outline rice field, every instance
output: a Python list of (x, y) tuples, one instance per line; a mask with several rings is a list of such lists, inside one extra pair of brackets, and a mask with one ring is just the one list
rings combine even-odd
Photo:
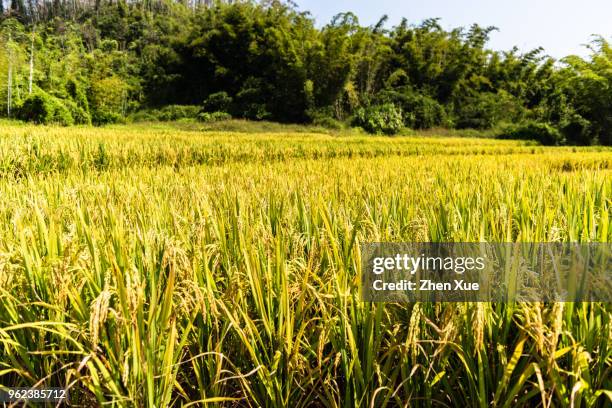
[(0, 130), (0, 386), (68, 387), (72, 406), (93, 407), (307, 407), (609, 407), (612, 403), (612, 306), (608, 303), (436, 303), (374, 304), (360, 301), (360, 243), (374, 241), (407, 242), (611, 242), (612, 149), (599, 147), (542, 147), (529, 142), (437, 137), (382, 137), (292, 133), (244, 133), (187, 131), (169, 127), (56, 128), (1, 124)]

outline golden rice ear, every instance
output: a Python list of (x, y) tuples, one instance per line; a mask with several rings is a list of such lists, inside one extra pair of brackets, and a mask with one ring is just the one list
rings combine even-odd
[(383, 407), (433, 405), (498, 407), (596, 405), (606, 398), (612, 324), (610, 304), (599, 302), (565, 303), (368, 303), (360, 297), (362, 242), (571, 242), (609, 242), (610, 159), (608, 150), (535, 147), (521, 141), (449, 137), (379, 137), (354, 134), (206, 132), (167, 125), (114, 127), (105, 129), (38, 127), (0, 123), (0, 384), (13, 387), (30, 386), (65, 387), (81, 406), (161, 407), (172, 406), (356, 406)]

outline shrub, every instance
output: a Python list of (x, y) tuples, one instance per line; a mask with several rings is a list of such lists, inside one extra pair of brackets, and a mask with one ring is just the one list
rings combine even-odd
[(53, 112), (52, 117), (50, 123), (60, 124), (65, 126), (74, 125), (74, 119), (70, 111), (63, 102), (63, 101), (53, 97)]
[(328, 116), (322, 116), (314, 119), (312, 123), (317, 126), (320, 126), (327, 129), (338, 130), (340, 130), (344, 128), (344, 126), (342, 122), (338, 120)]
[(403, 128), (403, 119), (401, 110), (391, 103), (387, 103), (382, 105), (376, 105), (365, 108), (361, 108), (357, 111), (353, 121), (353, 125), (359, 126), (370, 133), (379, 134), (381, 133), (390, 135), (398, 133)]
[(544, 145), (556, 145), (563, 144), (565, 141), (560, 131), (556, 128), (549, 124), (540, 122), (531, 121), (522, 124), (509, 126), (505, 128), (500, 136), (502, 138), (508, 139), (531, 140), (535, 140)]
[(78, 81), (72, 78), (68, 80), (68, 81), (66, 86), (68, 93), (73, 101), (90, 116), (89, 113), (89, 104), (86, 92), (83, 85)]
[(128, 91), (128, 86), (125, 81), (117, 76), (108, 77), (92, 81), (90, 89), (90, 106), (92, 113), (92, 122), (99, 125), (117, 122), (121, 120), (124, 102)]
[(226, 112), (230, 111), (231, 106), (233, 99), (225, 92), (218, 92), (209, 95), (205, 101), (203, 102), (202, 111), (207, 112)]
[(97, 125), (103, 125), (122, 122), (123, 119), (121, 115), (117, 113), (104, 110), (96, 110), (92, 116), (92, 122)]
[(231, 113), (243, 118), (254, 120), (265, 120), (271, 118), (272, 115), (268, 108), (268, 104), (271, 99), (267, 91), (269, 88), (265, 82), (261, 79), (251, 77), (246, 80), (240, 90), (236, 95)]
[(45, 124), (49, 122), (52, 116), (51, 112), (52, 106), (49, 95), (41, 92), (37, 92), (28, 96), (17, 110), (17, 117), (23, 120), (40, 124)]
[(221, 121), (228, 120), (232, 118), (231, 115), (225, 112), (213, 112), (211, 113), (207, 112), (203, 112), (198, 115), (198, 120), (205, 123), (216, 122)]
[(238, 112), (239, 116), (247, 119), (259, 121), (269, 119), (271, 118), (271, 114), (264, 103), (241, 103)]
[(586, 145), (590, 145), (597, 142), (596, 137), (593, 133), (591, 123), (578, 114), (572, 114), (560, 123), (561, 132), (569, 144)]
[(117, 41), (113, 39), (103, 39), (100, 43), (100, 48), (103, 52), (108, 53), (115, 51), (117, 51), (119, 47), (119, 45)]
[(503, 121), (515, 122), (522, 118), (524, 111), (519, 101), (507, 92), (501, 91), (497, 93), (484, 92), (455, 102), (456, 127), (460, 129), (472, 128), (475, 129), (489, 129), (494, 127)]
[(444, 126), (447, 122), (447, 116), (444, 107), (435, 100), (425, 95), (419, 95), (408, 102), (409, 110), (405, 116), (404, 122), (406, 126), (415, 129), (427, 129), (439, 126)]
[(75, 124), (81, 124), (90, 125), (92, 122), (91, 115), (73, 101), (71, 100), (62, 100), (63, 103), (69, 111), (73, 119)]
[(197, 118), (200, 111), (200, 107), (192, 105), (168, 105), (155, 112), (157, 113), (157, 119), (161, 121), (171, 121), (188, 118), (195, 119)]
[(17, 110), (17, 116), (19, 119), (40, 124), (58, 124), (67, 126), (74, 124), (74, 119), (71, 113), (62, 100), (48, 94), (41, 90), (38, 91), (28, 96)]
[(405, 126), (414, 129), (427, 129), (447, 125), (448, 122), (446, 110), (441, 104), (434, 99), (426, 95), (418, 93), (410, 89), (402, 91), (383, 91), (377, 99), (382, 103), (391, 103), (402, 109), (404, 124)]
[(339, 130), (344, 128), (344, 123), (334, 118), (333, 114), (333, 110), (330, 108), (321, 108), (317, 109), (311, 109), (307, 111), (307, 115), (310, 119), (313, 125), (319, 126), (324, 128), (329, 129)]
[(128, 119), (129, 122), (150, 122), (158, 120), (157, 115), (153, 112), (158, 112), (156, 111), (152, 111), (142, 110), (134, 113), (129, 116)]
[(142, 110), (134, 113), (130, 115), (129, 120), (134, 122), (157, 121), (176, 121), (188, 119), (198, 119), (200, 111), (200, 107), (195, 105), (169, 105), (160, 109)]

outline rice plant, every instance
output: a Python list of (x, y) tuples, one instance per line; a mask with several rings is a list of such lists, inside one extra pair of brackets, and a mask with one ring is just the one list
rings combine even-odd
[(374, 241), (405, 242), (610, 242), (610, 192), (612, 188), (612, 151), (608, 148), (545, 148), (524, 142), (452, 138), (396, 138), (302, 134), (241, 134), (119, 127), (104, 129), (3, 126), (0, 134), (0, 386), (66, 386), (73, 406), (150, 407), (182, 406), (281, 407), (420, 407), (609, 406), (612, 402), (612, 309), (608, 303), (404, 303), (372, 304), (360, 301), (360, 243)]

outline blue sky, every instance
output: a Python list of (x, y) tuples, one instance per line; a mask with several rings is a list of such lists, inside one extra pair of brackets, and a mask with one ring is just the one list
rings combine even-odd
[(361, 23), (367, 25), (376, 23), (382, 15), (387, 14), (389, 18), (388, 26), (396, 25), (404, 16), (412, 23), (417, 23), (426, 18), (441, 17), (441, 25), (447, 29), (459, 26), (467, 26), (475, 22), (484, 26), (494, 25), (501, 30), (492, 34), (489, 46), (494, 49), (506, 50), (515, 45), (524, 51), (543, 46), (548, 55), (558, 58), (571, 54), (588, 55), (588, 50), (581, 45), (590, 41), (591, 34), (599, 34), (612, 39), (612, 0), (403, 0), (295, 0), (301, 10), (309, 10), (316, 19), (319, 26), (328, 23), (335, 14), (345, 11), (352, 11), (358, 16)]

